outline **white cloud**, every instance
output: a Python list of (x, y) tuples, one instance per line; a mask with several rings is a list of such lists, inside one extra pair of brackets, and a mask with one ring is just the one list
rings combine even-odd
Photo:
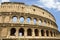
[(38, 0), (38, 2), (43, 4), (44, 7), (50, 8), (54, 8), (60, 11), (60, 2), (57, 0)]
[(9, 2), (11, 0), (3, 0), (0, 2)]
[(57, 9), (60, 10), (60, 2), (57, 2), (56, 5)]

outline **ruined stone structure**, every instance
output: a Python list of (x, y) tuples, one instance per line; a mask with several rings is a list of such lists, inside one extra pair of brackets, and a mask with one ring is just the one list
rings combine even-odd
[(3, 2), (2, 4), (1, 2), (0, 9), (0, 40), (60, 40), (60, 34), (58, 30), (58, 25), (57, 27), (56, 21), (54, 17), (51, 13), (44, 9), (34, 5), (30, 6), (23, 3), (13, 2)]

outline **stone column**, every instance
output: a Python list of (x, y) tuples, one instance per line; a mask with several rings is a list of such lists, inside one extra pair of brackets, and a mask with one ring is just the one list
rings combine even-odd
[(42, 19), (42, 24), (40, 24), (44, 26), (44, 21)]
[(51, 26), (51, 21), (50, 23), (50, 28)]
[(35, 24), (33, 22), (33, 18), (31, 18), (31, 20), (30, 24)]
[(10, 28), (8, 28), (8, 32), (7, 35), (8, 33), (7, 38), (10, 36)]
[(54, 37), (54, 32), (52, 32), (52, 36)]
[(47, 24), (49, 23), (48, 22), (46, 20), (46, 26), (51, 26)]
[(50, 30), (49, 31), (49, 37), (51, 37)]
[(3, 20), (2, 21), (4, 24), (5, 16), (2, 16)]
[(41, 29), (39, 29), (39, 36), (41, 36)]
[(51, 21), (51, 28), (53, 28), (53, 25)]
[(10, 11), (10, 14), (9, 23), (13, 22), (12, 21), (12, 16), (11, 15), (12, 13)]
[(19, 18), (20, 20), (19, 16), (17, 19), (17, 23), (20, 23)]
[(34, 29), (32, 29), (32, 36), (34, 37), (35, 36)]
[(26, 18), (25, 16), (24, 23), (25, 25), (26, 23)]
[(1, 39), (1, 34), (2, 28), (0, 26), (0, 37)]
[(11, 16), (10, 18), (10, 22), (8, 23), (11, 23), (13, 18)]
[(56, 31), (54, 34), (54, 37), (56, 37)]
[(44, 36), (46, 36), (46, 30), (44, 30)]
[(16, 34), (15, 34), (18, 39), (19, 30), (20, 29), (16, 28)]
[(37, 19), (36, 24), (39, 25), (39, 19)]
[(27, 28), (25, 28), (24, 35), (24, 37), (27, 37)]

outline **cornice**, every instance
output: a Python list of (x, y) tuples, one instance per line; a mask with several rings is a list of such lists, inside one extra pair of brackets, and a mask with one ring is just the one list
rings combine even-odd
[[(14, 23), (0, 23), (0, 27), (13, 27), (11, 28), (16, 27), (22, 27), (34, 28), (38, 28), (50, 30), (52, 29), (53, 30), (59, 31), (58, 30), (53, 28), (41, 25), (36, 25), (30, 24), (26, 24)], [(29, 26), (30, 26), (31, 27), (29, 27)]]
[(24, 4), (25, 6), (25, 3), (19, 2), (2, 2), (1, 5), (6, 4)]

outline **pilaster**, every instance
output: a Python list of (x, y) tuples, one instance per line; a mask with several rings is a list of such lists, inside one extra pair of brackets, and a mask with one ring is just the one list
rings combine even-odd
[(27, 27), (24, 32), (24, 37), (28, 36), (27, 35)]
[(39, 29), (39, 36), (41, 36), (41, 29)]
[(34, 29), (32, 29), (32, 36), (34, 37), (35, 36)]
[(46, 30), (44, 30), (44, 35), (46, 38)]
[(16, 37), (18, 37), (19, 31), (18, 27), (17, 29), (16, 27), (16, 35), (15, 33)]

